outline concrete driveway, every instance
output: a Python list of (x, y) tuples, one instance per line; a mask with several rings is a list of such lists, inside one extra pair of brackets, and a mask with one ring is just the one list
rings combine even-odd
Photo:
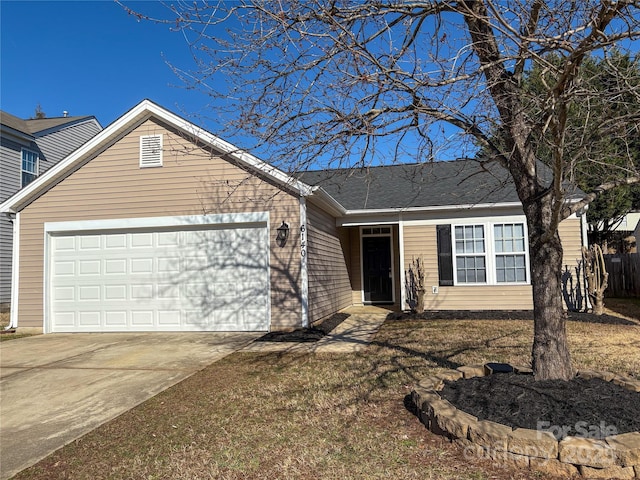
[(35, 336), (0, 343), (0, 479), (8, 478), (65, 445), (227, 355), (247, 345), (260, 335), (251, 333), (104, 333), (100, 334), (56, 334)]

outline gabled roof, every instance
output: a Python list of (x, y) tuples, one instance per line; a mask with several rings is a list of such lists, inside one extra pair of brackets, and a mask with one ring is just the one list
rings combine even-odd
[(348, 211), (419, 209), (431, 207), (492, 205), (497, 204), (520, 204), (519, 199), (509, 173), (497, 163), (482, 162), (471, 159), (415, 164), (401, 164), (357, 170), (344, 169), (323, 171), (312, 171), (302, 174), (300, 178), (308, 184), (321, 187)]
[(520, 205), (510, 174), (495, 162), (482, 162), (472, 159), (416, 164), (401, 164), (369, 168), (364, 170), (343, 169), (305, 172), (296, 176), (292, 176), (221, 139), (149, 100), (143, 100), (86, 143), (19, 192), (0, 205), (0, 212), (14, 212), (19, 211), (118, 139), (148, 119), (153, 117), (185, 133), (197, 142), (208, 146), (244, 166), (271, 179), (281, 185), (286, 186), (302, 196), (310, 196), (335, 215), (342, 216), (350, 214), (396, 212), (406, 210), (427, 210)]
[(279, 184), (287, 186), (303, 195), (308, 195), (312, 192), (309, 186), (261, 160), (206, 131), (169, 111), (149, 100), (145, 99), (99, 133), (94, 137), (46, 172), (0, 205), (0, 212), (15, 212), (22, 209), (73, 172), (113, 142), (150, 118), (155, 118), (175, 128), (192, 137), (196, 141), (208, 146), (247, 167), (266, 176)]

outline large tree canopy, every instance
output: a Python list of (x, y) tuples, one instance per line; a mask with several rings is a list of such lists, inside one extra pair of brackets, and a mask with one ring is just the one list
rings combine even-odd
[[(565, 156), (573, 160), (570, 172), (572, 181), (584, 191), (589, 192), (604, 182), (612, 181), (636, 171), (640, 165), (640, 131), (636, 121), (626, 121), (639, 118), (640, 102), (635, 94), (640, 84), (640, 66), (639, 57), (631, 58), (629, 54), (622, 54), (615, 49), (603, 56), (592, 56), (585, 59), (579, 68), (575, 86), (583, 91), (575, 102), (569, 105), (565, 138)], [(587, 217), (591, 238), (599, 243), (607, 239), (608, 235), (634, 206), (634, 195), (640, 194), (640, 184), (622, 186), (602, 193), (589, 206)], [(535, 62), (525, 78), (525, 87), (531, 100), (526, 107), (530, 116), (534, 118), (544, 112), (544, 101), (547, 85), (554, 83), (563, 61), (557, 54), (550, 54), (545, 57), (545, 65)], [(554, 141), (549, 131), (542, 131), (543, 137), (535, 139), (538, 145), (538, 158), (548, 164), (551, 159)], [(615, 118), (622, 119), (610, 128), (605, 126)], [(552, 70), (546, 65), (553, 65)]]
[[(537, 378), (568, 378), (572, 375), (560, 289), (562, 250), (558, 233), (558, 222), (590, 204), (602, 192), (638, 181), (638, 166), (624, 146), (638, 131), (638, 109), (612, 108), (624, 94), (624, 104), (640, 103), (640, 87), (632, 82), (610, 52), (632, 50), (628, 60), (632, 63), (640, 34), (640, 8), (638, 0), (502, 0), (449, 0), (356, 2), (351, 0), (242, 0), (226, 3), (180, 3), (170, 6), (173, 16), (165, 20), (184, 33), (196, 61), (196, 70), (176, 72), (192, 85), (208, 89), (212, 96), (226, 101), (228, 126), (259, 140), (258, 147), (269, 150), (265, 158), (290, 171), (319, 166), (360, 167), (382, 162), (427, 161), (474, 154), (480, 146), (488, 153), (484, 161), (498, 162), (511, 173), (527, 219), (532, 276), (535, 325), (532, 362)], [(608, 88), (598, 88), (578, 74), (590, 56), (608, 66)], [(575, 189), (577, 172), (583, 168), (601, 168), (608, 174), (582, 194)], [(602, 156), (590, 150), (592, 140), (611, 138), (611, 151)], [(571, 122), (571, 109), (580, 109), (587, 118), (598, 115), (601, 122)], [(527, 75), (534, 67), (540, 69), (538, 89), (528, 89)], [(540, 159), (551, 168), (542, 170)], [(607, 108), (606, 118), (597, 110)]]

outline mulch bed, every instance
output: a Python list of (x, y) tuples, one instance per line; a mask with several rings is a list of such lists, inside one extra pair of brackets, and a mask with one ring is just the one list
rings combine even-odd
[[(458, 310), (450, 311), (436, 311), (431, 310), (420, 313), (408, 312), (394, 312), (389, 314), (386, 320), (533, 320), (533, 310), (494, 310), (472, 311), (462, 311)], [(638, 323), (616, 316), (604, 314), (600, 316), (582, 312), (567, 312), (567, 319), (570, 321), (618, 325), (638, 325)]]
[(483, 420), (488, 420), (510, 426), (538, 430), (548, 430), (559, 440), (567, 435), (590, 438), (598, 438), (640, 430), (640, 394), (600, 379), (586, 379), (577, 377), (568, 382), (555, 380), (535, 381), (532, 375), (509, 373), (501, 373), (482, 377), (475, 377), (446, 383), (440, 395), (459, 409)]
[(298, 329), (288, 332), (269, 332), (255, 341), (260, 342), (288, 342), (303, 343), (316, 342), (329, 333), (350, 316), (345, 313), (337, 313), (317, 324), (311, 327)]

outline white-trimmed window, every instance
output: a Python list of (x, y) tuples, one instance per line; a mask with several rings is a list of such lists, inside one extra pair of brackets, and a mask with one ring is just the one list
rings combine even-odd
[(438, 261), (440, 285), (485, 285), (528, 284), (530, 280), (526, 228), (524, 222), (512, 221), (508, 222), (493, 222), (459, 225), (438, 225)]
[(465, 225), (463, 226), (455, 226), (455, 264), (457, 283), (486, 283), (487, 279), (486, 270), (486, 254), (484, 225)]
[(22, 149), (21, 156), (21, 186), (24, 187), (30, 183), (37, 178), (38, 174), (38, 168), (39, 158), (38, 153), (26, 149)]
[(519, 223), (494, 224), (494, 246), (496, 270), (496, 283), (523, 283), (527, 281), (526, 254), (524, 224)]
[(161, 167), (163, 163), (162, 149), (163, 147), (163, 139), (161, 134), (155, 135), (146, 135), (140, 137), (140, 168), (153, 167)]

